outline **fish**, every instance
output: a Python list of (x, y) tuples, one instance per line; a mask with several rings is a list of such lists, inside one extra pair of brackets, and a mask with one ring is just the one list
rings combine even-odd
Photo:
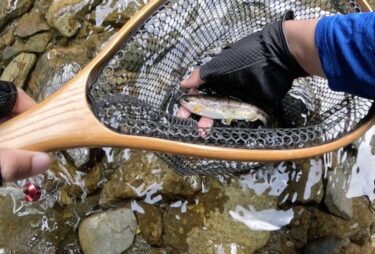
[(228, 124), (230, 124), (232, 120), (242, 120), (254, 122), (259, 120), (265, 125), (267, 125), (267, 121), (269, 117), (265, 111), (254, 105), (233, 99), (228, 98), (224, 98), (206, 95), (182, 95), (179, 100), (180, 105), (187, 109), (192, 113), (200, 116), (209, 118), (217, 120), (219, 119), (223, 120)]

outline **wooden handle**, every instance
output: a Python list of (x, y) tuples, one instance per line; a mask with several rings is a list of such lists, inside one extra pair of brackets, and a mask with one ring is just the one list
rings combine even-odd
[[(102, 125), (93, 114), (86, 96), (87, 85), (91, 83), (100, 69), (101, 65), (121, 46), (123, 40), (163, 1), (153, 0), (146, 6), (121, 29), (108, 46), (73, 79), (44, 101), (22, 114), (6, 122), (0, 126), (0, 148), (17, 148), (38, 151), (48, 151), (79, 147), (107, 146), (136, 148), (183, 155), (226, 160), (251, 161), (269, 161), (292, 160), (315, 156), (332, 151), (349, 144), (364, 134), (375, 122), (375, 117), (369, 120), (353, 132), (336, 141), (312, 148), (285, 150), (256, 150), (223, 148), (210, 146), (189, 144), (155, 138), (123, 135), (113, 132)], [(358, 1), (365, 4), (365, 1)]]

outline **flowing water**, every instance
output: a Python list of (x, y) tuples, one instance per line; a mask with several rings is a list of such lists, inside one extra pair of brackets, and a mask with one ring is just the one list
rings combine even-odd
[[(216, 176), (182, 176), (177, 174), (153, 153), (126, 149), (77, 149), (52, 153), (53, 162), (49, 171), (44, 174), (29, 179), (8, 184), (0, 189), (0, 253), (211, 253), (219, 254), (266, 253), (373, 253), (375, 246), (375, 171), (375, 127), (372, 127), (362, 138), (338, 151), (305, 160), (267, 164), (243, 174)], [(100, 1), (71, 0), (67, 1), (35, 0), (32, 5), (23, 0), (13, 1), (7, 0), (4, 7), (0, 2), (0, 71), (1, 77), (12, 77), (36, 99), (43, 99), (76, 74), (103, 46), (118, 28), (143, 5), (143, 1), (112, 0)], [(43, 190), (41, 199), (35, 203), (25, 202), (19, 187), (24, 185), (27, 181), (39, 184)], [(32, 53), (36, 60), (23, 57), (22, 64), (16, 66), (31, 66), (22, 70), (10, 65), (16, 56)], [(314, 111), (312, 105), (306, 102), (308, 111)], [(7, 25), (2, 25), (1, 20), (7, 20)]]

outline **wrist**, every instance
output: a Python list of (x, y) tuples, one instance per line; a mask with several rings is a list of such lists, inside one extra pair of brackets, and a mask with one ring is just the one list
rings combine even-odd
[(318, 52), (315, 41), (315, 29), (318, 22), (317, 18), (312, 20), (297, 21), (293, 20), (285, 21), (284, 24), (284, 32), (290, 52), (294, 57), (298, 63), (305, 71), (311, 75), (315, 75), (325, 77), (319, 57)]

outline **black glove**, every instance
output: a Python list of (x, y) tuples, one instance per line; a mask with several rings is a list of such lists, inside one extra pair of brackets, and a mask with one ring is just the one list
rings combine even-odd
[(201, 88), (211, 90), (219, 95), (234, 97), (239, 99), (256, 105), (267, 111), (272, 111), (277, 104), (285, 95), (291, 87), (294, 79), (308, 75), (297, 62), (294, 57), (289, 51), (286, 39), (284, 35), (283, 26), (283, 21), (294, 19), (294, 15), (293, 11), (288, 11), (283, 17), (281, 21), (272, 23), (268, 25), (261, 31), (252, 34), (225, 48), (222, 52), (200, 68), (200, 78), (206, 82)]
[(4, 117), (9, 116), (15, 105), (16, 100), (17, 96), (17, 90), (15, 86), (12, 82), (4, 81), (0, 81), (0, 118)]

